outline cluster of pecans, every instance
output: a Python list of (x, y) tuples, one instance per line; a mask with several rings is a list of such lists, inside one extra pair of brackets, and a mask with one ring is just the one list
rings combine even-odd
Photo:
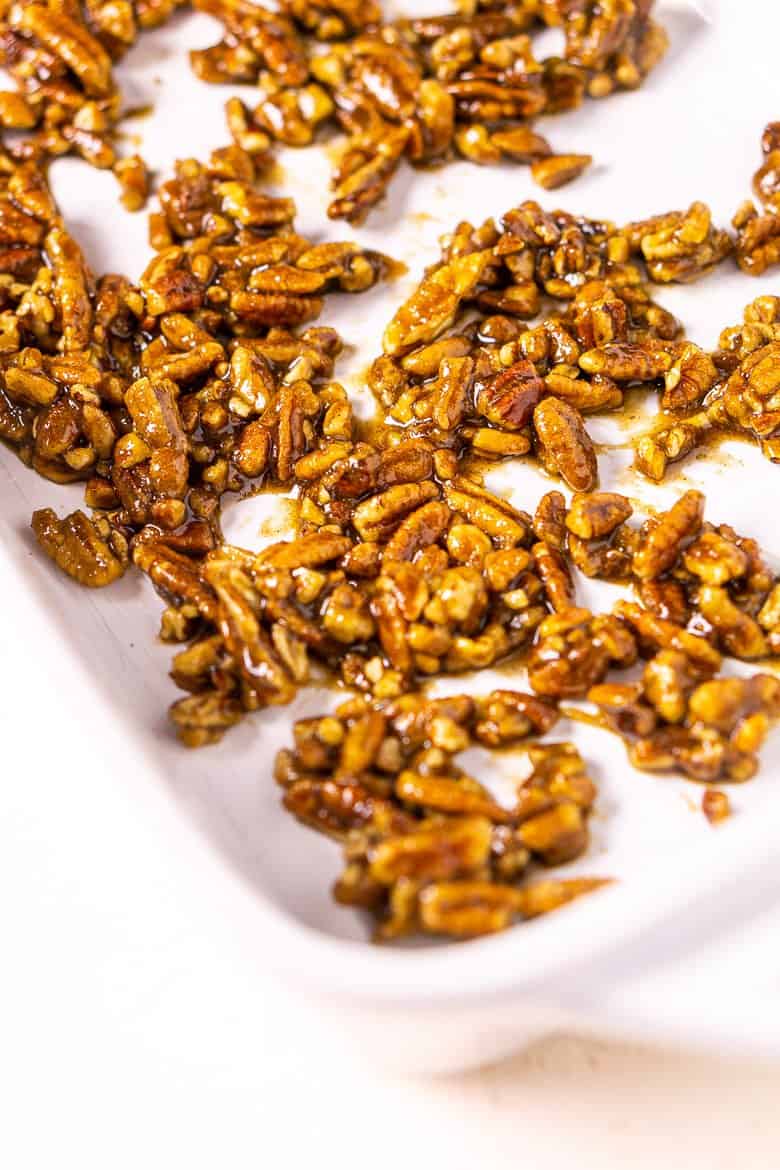
[[(135, 560), (173, 604), (165, 614), (163, 633), (172, 640), (194, 639), (174, 659), (173, 678), (192, 694), (173, 705), (172, 716), (185, 742), (195, 745), (215, 740), (247, 710), (289, 700), (317, 661), (330, 667), (346, 685), (382, 701), (399, 698), (435, 675), (485, 668), (530, 645), (535, 631), (548, 612), (547, 596), (553, 589), (547, 551), (534, 538), (530, 518), (458, 472), (445, 452), (436, 452), (420, 441), (378, 449), (359, 442), (345, 455), (342, 443), (331, 453), (332, 464), (317, 480), (304, 483), (301, 511), (303, 534), (255, 555), (222, 545), (197, 564), (173, 550), (165, 539), (136, 543)], [(302, 457), (308, 471), (319, 455)]]
[(764, 294), (745, 307), (743, 323), (722, 330), (718, 349), (710, 353), (691, 342), (683, 342), (663, 375), (662, 409), (653, 428), (636, 441), (636, 467), (642, 474), (655, 481), (663, 480), (669, 464), (680, 461), (697, 449), (733, 436), (755, 443), (769, 460), (776, 463), (780, 458), (780, 297)]
[[(585, 97), (601, 98), (619, 89), (635, 89), (666, 51), (667, 35), (651, 18), (652, 0), (510, 0), (464, 0), (454, 13), (386, 22), (376, 0), (359, 5), (350, 0), (329, 4), (284, 0), (273, 15), (242, 0), (200, 0), (195, 4), (222, 20), (227, 35), (219, 47), (191, 55), (196, 74), (207, 81), (257, 81), (262, 96), (253, 110), (236, 100), (234, 114), (238, 135), (260, 133), (293, 147), (309, 145), (321, 129), (336, 128), (347, 137), (332, 179), (331, 217), (360, 223), (382, 197), (403, 159), (419, 167), (459, 156), (480, 164), (494, 164), (504, 159), (530, 165), (534, 179), (546, 189), (557, 187), (580, 175), (592, 161), (589, 155), (554, 154), (547, 140), (533, 130), (535, 118), (577, 108)], [(564, 38), (563, 55), (539, 60), (534, 53), (534, 35), (548, 27), (560, 28)]]
[[(330, 215), (357, 223), (381, 197), (403, 157), (420, 166), (458, 154), (483, 164), (506, 158), (531, 164), (535, 179), (548, 189), (569, 181), (588, 167), (590, 156), (554, 155), (548, 143), (531, 129), (536, 116), (572, 110), (587, 96), (600, 99), (616, 89), (635, 89), (667, 49), (666, 33), (649, 17), (654, 0), (511, 0), (469, 0), (441, 17), (386, 22), (377, 1), (338, 0), (331, 4), (284, 0), (270, 8), (247, 0), (193, 0), (192, 7), (219, 20), (224, 34), (215, 46), (189, 54), (197, 77), (211, 83), (239, 83), (257, 86), (260, 99), (251, 111), (238, 97), (228, 103), (229, 123), (236, 143), (249, 153), (266, 152), (274, 140), (293, 146), (308, 145), (322, 126), (339, 127), (348, 139), (334, 178)], [(57, 0), (4, 0), (0, 7), (0, 61), (18, 88), (0, 93), (0, 132), (10, 132), (8, 149), (14, 159), (38, 161), (75, 152), (96, 168), (113, 169), (127, 210), (139, 210), (146, 201), (151, 177), (139, 155), (117, 158), (117, 124), (125, 113), (113, 68), (143, 32), (163, 24), (189, 0), (85, 0), (64, 4)], [(533, 33), (560, 26), (565, 38), (564, 56), (538, 61), (533, 54)]]
[(465, 938), (504, 929), (514, 920), (543, 914), (602, 884), (596, 879), (549, 879), (517, 884), (535, 863), (558, 865), (580, 856), (588, 844), (587, 818), (597, 792), (574, 745), (568, 743), (534, 744), (526, 753), (526, 774), (513, 802), (506, 806), (456, 764), (456, 755), (474, 745), (496, 748), (522, 745), (529, 736), (545, 733), (557, 722), (556, 708), (528, 694), (497, 690), (484, 696), (456, 695), (434, 701), (414, 692), (384, 702), (361, 697), (344, 702), (334, 714), (295, 723), (293, 750), (279, 752), (275, 776), (284, 790), (284, 804), (302, 823), (335, 837), (344, 847), (345, 868), (333, 891), (338, 902), (371, 912), (377, 922), (377, 938), (392, 939), (417, 931)]
[[(749, 778), (770, 725), (780, 716), (780, 683), (770, 674), (729, 677), (722, 660), (766, 661), (780, 648), (780, 583), (754, 541), (704, 521), (704, 498), (694, 491), (637, 525), (627, 498), (598, 490), (598, 461), (583, 416), (621, 407), (627, 388), (659, 390), (665, 419), (638, 443), (637, 465), (653, 478), (711, 434), (740, 432), (758, 439), (769, 458), (780, 457), (780, 298), (759, 297), (711, 355), (686, 340), (676, 319), (652, 299), (648, 284), (695, 280), (731, 256), (756, 275), (777, 260), (778, 133), (769, 125), (755, 187), (766, 211), (739, 210), (734, 241), (702, 203), (622, 227), (524, 203), (496, 222), (457, 225), (436, 263), (389, 324), (368, 381), (387, 419), (370, 427), (353, 416), (349, 396), (333, 376), (342, 341), (334, 330), (315, 324), (330, 292), (362, 293), (392, 271), (392, 261), (353, 243), (313, 243), (295, 232), (295, 202), (261, 190), (273, 138), (301, 146), (330, 121), (349, 134), (330, 214), (356, 221), (380, 198), (402, 157), (419, 163), (458, 153), (483, 163), (506, 156), (531, 163), (542, 186), (556, 186), (585, 162), (554, 155), (530, 125), (534, 117), (637, 84), (665, 48), (645, 1), (462, 3), (458, 15), (386, 24), (376, 3), (285, 1), (273, 12), (242, 0), (197, 0), (225, 28), (220, 44), (191, 56), (201, 78), (258, 84), (263, 98), (252, 113), (236, 98), (226, 104), (232, 143), (203, 162), (179, 161), (149, 221), (153, 257), (139, 281), (91, 273), (50, 196), (44, 159), (73, 150), (117, 173), (130, 209), (145, 200), (148, 179), (140, 159), (116, 160), (111, 140), (120, 105), (110, 65), (143, 29), (168, 18), (176, 3), (84, 5), (23, 3), (3, 9), (3, 54), (20, 92), (0, 97), (0, 123), (33, 134), (0, 154), (0, 436), (35, 471), (56, 483), (83, 482), (87, 509), (62, 518), (46, 507), (32, 518), (39, 545), (66, 574), (87, 587), (106, 587), (135, 564), (165, 600), (160, 636), (177, 646), (171, 676), (184, 695), (170, 709), (180, 739), (191, 747), (214, 743), (249, 712), (287, 703), (308, 683), (335, 679), (353, 694), (328, 715), (299, 721), (274, 767), (285, 805), (300, 821), (339, 840), (345, 856), (335, 898), (372, 914), (381, 940), (415, 933), (472, 938), (545, 913), (602, 884), (602, 879), (535, 876), (584, 854), (597, 790), (573, 744), (545, 740), (561, 715), (594, 720), (622, 736), (635, 768), (680, 773), (709, 785)], [(219, 526), (222, 495), (281, 486), (296, 497), (297, 533), (256, 553), (224, 544)], [(485, 488), (473, 461), (531, 455), (575, 493), (547, 492), (530, 515)], [(430, 697), (428, 681), (490, 667), (508, 658), (525, 663), (530, 690)], [(461, 752), (512, 750), (513, 794), (503, 801), (459, 765)], [(618, 582), (636, 595), (599, 614), (577, 605), (576, 575)], [(536, 62), (533, 32), (556, 24), (565, 31), (565, 58)], [(729, 814), (726, 794), (708, 786), (702, 808), (714, 823)]]
[[(608, 615), (595, 615), (569, 604), (541, 622), (527, 663), (531, 688), (549, 701), (585, 697), (602, 711), (607, 725), (627, 737), (632, 765), (651, 771), (677, 770), (699, 781), (745, 780), (757, 770), (757, 753), (773, 720), (780, 716), (780, 681), (767, 673), (745, 678), (718, 677), (724, 655), (745, 662), (773, 658), (780, 646), (780, 579), (769, 567), (755, 541), (738, 535), (727, 525), (714, 526), (704, 521), (704, 496), (689, 490), (667, 511), (649, 517), (639, 526), (628, 524), (633, 509), (626, 497), (605, 491), (575, 495), (568, 509), (561, 493), (549, 493), (539, 505), (548, 540), (586, 576), (631, 585), (638, 601), (620, 600)], [(605, 681), (610, 669), (631, 667), (641, 659), (646, 661), (640, 681), (623, 684)]]
[(654, 428), (636, 442), (636, 467), (650, 479), (661, 481), (669, 464), (685, 457), (698, 446), (735, 434), (757, 442), (770, 460), (780, 458), (780, 365), (780, 298), (762, 295), (746, 307), (744, 324), (722, 331), (717, 351), (709, 352), (685, 338), (680, 321), (652, 299), (648, 283), (693, 282), (735, 253), (742, 264), (741, 244), (715, 225), (705, 203), (621, 226), (542, 208), (528, 201), (477, 228), (465, 221), (443, 239), (441, 256), (386, 328), (382, 354), (371, 367), (367, 380), (389, 422), (433, 443), (488, 460), (532, 456), (575, 491), (592, 491), (598, 484), (597, 456), (583, 416), (622, 408), (627, 390), (659, 392), (661, 410)]
[(751, 200), (745, 201), (736, 212), (732, 224), (737, 233), (736, 256), (742, 270), (753, 275), (762, 275), (767, 268), (780, 262), (780, 122), (771, 122), (765, 128), (761, 142), (763, 161), (753, 178), (753, 187), (756, 196), (763, 206), (763, 212), (759, 212)]
[(320, 445), (351, 438), (351, 413), (344, 389), (330, 379), (341, 342), (334, 330), (315, 326), (294, 330), (319, 315), (330, 289), (358, 292), (371, 286), (386, 270), (385, 258), (350, 243), (312, 244), (294, 231), (292, 199), (270, 197), (258, 191), (253, 159), (233, 146), (215, 152), (207, 165), (185, 160), (160, 191), (161, 211), (152, 218), (155, 255), (136, 286), (122, 276), (92, 277), (75, 240), (66, 232), (40, 170), (31, 162), (15, 165), (3, 175), (0, 197), (0, 366), (0, 435), (40, 474), (58, 483), (84, 481), (86, 501), (100, 519), (60, 525), (49, 513), (36, 521), (37, 532), (63, 568), (86, 585), (101, 585), (119, 575), (128, 559), (128, 543), (165, 537), (176, 548), (201, 556), (219, 542), (219, 498), (248, 484), (291, 484), (295, 462)]
[(183, 0), (92, 0), (64, 4), (56, 0), (4, 0), (0, 8), (0, 62), (18, 88), (0, 93), (0, 126), (11, 158), (39, 163), (74, 152), (98, 169), (113, 169), (119, 183), (123, 204), (130, 210), (138, 210), (146, 200), (150, 178), (143, 160), (136, 155), (118, 159), (115, 145), (117, 124), (124, 111), (113, 67), (143, 31), (164, 24)]

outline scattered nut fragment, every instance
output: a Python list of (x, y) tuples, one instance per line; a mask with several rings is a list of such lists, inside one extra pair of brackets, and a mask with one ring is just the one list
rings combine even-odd
[(145, 206), (149, 194), (150, 178), (146, 165), (141, 157), (137, 154), (118, 160), (114, 167), (114, 171), (121, 188), (121, 201), (127, 210), (133, 212), (140, 210)]
[(591, 164), (593, 160), (591, 155), (567, 154), (551, 155), (535, 160), (531, 166), (533, 180), (546, 190), (556, 189), (578, 178)]
[(720, 790), (708, 787), (702, 795), (702, 810), (707, 819), (711, 824), (716, 825), (729, 818), (731, 814), (731, 808), (728, 794)]

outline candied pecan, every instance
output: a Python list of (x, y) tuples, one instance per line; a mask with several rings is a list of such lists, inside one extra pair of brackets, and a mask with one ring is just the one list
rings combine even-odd
[(128, 563), (127, 545), (120, 533), (112, 532), (107, 525), (92, 521), (80, 510), (60, 520), (51, 508), (35, 511), (32, 520), (32, 527), (39, 544), (60, 569), (79, 583), (94, 588), (106, 586), (122, 576)]
[(618, 526), (631, 516), (633, 509), (629, 501), (623, 496), (616, 493), (605, 492), (575, 493), (570, 509), (566, 512), (565, 519), (566, 529), (580, 539), (588, 541), (605, 537), (611, 535)]
[(687, 542), (697, 535), (701, 528), (703, 518), (704, 498), (700, 492), (692, 491), (687, 492), (666, 512), (659, 517), (657, 522), (645, 526), (645, 535), (633, 558), (632, 570), (640, 580), (652, 579), (659, 576), (675, 562)]
[(646, 262), (650, 278), (656, 282), (687, 281), (697, 279), (721, 262), (731, 251), (732, 243), (728, 233), (713, 227), (709, 208), (701, 202), (693, 202), (686, 212), (675, 211), (643, 221), (628, 224), (622, 229), (632, 251), (640, 251)]
[(566, 533), (565, 523), (566, 517), (566, 504), (564, 496), (559, 491), (552, 491), (545, 494), (540, 500), (534, 515), (533, 527), (536, 537), (561, 553), (564, 548)]
[(535, 182), (547, 190), (555, 189), (572, 181), (581, 175), (591, 164), (593, 160), (591, 155), (569, 154), (551, 155), (534, 161), (531, 166), (531, 174)]
[(560, 551), (542, 541), (534, 545), (532, 551), (535, 566), (547, 594), (551, 606), (557, 613), (571, 608), (574, 604), (574, 586), (567, 562)]
[(661, 617), (631, 602), (618, 602), (614, 609), (614, 614), (630, 627), (636, 635), (642, 648), (650, 647), (652, 651), (663, 649), (679, 651), (687, 656), (702, 673), (713, 673), (719, 669), (721, 662), (720, 654), (705, 637), (685, 629), (670, 619)]
[(698, 611), (716, 633), (719, 642), (725, 651), (735, 657), (746, 660), (761, 658), (767, 656), (769, 648), (760, 625), (754, 618), (740, 609), (734, 602), (725, 588), (717, 585), (703, 584), (696, 593), (696, 606)]
[(717, 824), (728, 818), (731, 814), (730, 800), (727, 794), (717, 789), (708, 787), (702, 795), (702, 811), (711, 824)]
[(780, 341), (771, 340), (768, 344), (761, 345), (743, 359), (726, 382), (722, 398), (723, 409), (730, 422), (738, 428), (743, 429), (760, 441), (772, 458), (773, 449), (771, 445), (776, 431), (780, 425), (774, 400), (780, 384)]
[(534, 410), (533, 423), (539, 457), (549, 472), (560, 475), (576, 491), (589, 491), (595, 486), (597, 478), (597, 462), (594, 448), (581, 416), (575, 407), (566, 402), (552, 396), (543, 400)]
[(491, 257), (491, 252), (485, 251), (454, 258), (425, 278), (411, 298), (398, 311), (384, 333), (383, 347), (386, 354), (393, 356), (405, 353), (419, 343), (432, 341), (452, 323), (464, 297), (471, 293), (479, 282)]
[(639, 581), (637, 592), (642, 605), (657, 617), (674, 622), (677, 626), (685, 626), (690, 619), (692, 607), (685, 586), (679, 581), (667, 577), (663, 578)]
[(683, 348), (678, 357), (665, 373), (664, 380), (665, 389), (660, 401), (663, 409), (673, 411), (686, 411), (701, 405), (702, 401), (718, 379), (718, 372), (710, 356), (694, 344), (688, 343)]
[(673, 424), (642, 437), (637, 441), (635, 449), (636, 456), (635, 467), (650, 479), (659, 482), (664, 478), (669, 463), (678, 461), (688, 455), (712, 433), (713, 425), (711, 418), (705, 413), (690, 416), (686, 421)]
[(760, 276), (769, 268), (780, 263), (780, 187), (775, 204), (776, 210), (759, 213), (751, 201), (747, 201), (740, 206), (731, 221), (737, 233), (735, 252), (737, 261), (742, 271), (754, 276)]
[(146, 203), (149, 192), (150, 180), (149, 172), (143, 160), (136, 154), (117, 161), (113, 168), (121, 189), (121, 201), (127, 210), (133, 212), (142, 209)]

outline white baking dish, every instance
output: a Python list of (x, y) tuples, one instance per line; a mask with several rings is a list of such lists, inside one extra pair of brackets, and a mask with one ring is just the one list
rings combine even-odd
[[(454, 1068), (493, 1058), (563, 1023), (780, 1054), (780, 1013), (770, 985), (780, 961), (772, 917), (780, 903), (776, 859), (780, 830), (780, 734), (768, 746), (759, 778), (733, 792), (733, 820), (713, 831), (698, 809), (702, 789), (681, 780), (656, 778), (631, 771), (619, 743), (595, 729), (577, 727), (575, 736), (601, 788), (591, 852), (568, 871), (616, 876), (619, 883), (562, 911), (494, 938), (464, 944), (372, 948), (360, 917), (331, 903), (328, 890), (339, 864), (338, 850), (284, 814), (270, 774), (273, 754), (288, 739), (291, 720), (334, 701), (333, 695), (305, 693), (292, 708), (249, 718), (220, 745), (192, 754), (176, 744), (164, 716), (175, 691), (166, 674), (170, 651), (155, 642), (160, 602), (136, 574), (103, 592), (80, 591), (37, 553), (27, 528), (32, 508), (50, 504), (61, 511), (77, 506), (78, 492), (41, 481), (3, 450), (0, 567), (7, 616), (0, 643), (5, 664), (3, 710), (9, 733), (37, 746), (29, 766), (58, 768), (64, 785), (84, 767), (104, 770), (106, 783), (126, 786), (165, 850), (183, 897), (202, 899), (209, 912), (226, 915), (246, 940), (248, 961), (274, 968), (308, 993), (307, 1000), (374, 1055), (416, 1067)], [(558, 148), (593, 151), (598, 163), (583, 180), (543, 201), (623, 221), (704, 198), (722, 223), (748, 194), (763, 124), (780, 112), (773, 104), (780, 13), (758, 0), (709, 7), (714, 24), (680, 6), (660, 5), (674, 37), (671, 55), (638, 93), (593, 105), (548, 127)], [(391, 200), (358, 235), (410, 264), (409, 278), (359, 298), (343, 298), (327, 316), (354, 348), (339, 369), (350, 389), (377, 348), (382, 325), (436, 250), (436, 236), (463, 217), (479, 219), (540, 195), (522, 169), (480, 170), (464, 164), (398, 181)], [(750, 448), (733, 445), (707, 461), (694, 462), (660, 489), (627, 478), (626, 433), (607, 420), (591, 423), (597, 438), (617, 446), (601, 458), (602, 483), (658, 504), (693, 483), (708, 494), (708, 516), (757, 537), (768, 551), (780, 552), (775, 516), (780, 472)], [(220, 105), (229, 92), (199, 85), (186, 70), (180, 23), (134, 49), (125, 68), (134, 101), (155, 100), (158, 116), (138, 126), (147, 158), (164, 169), (173, 155), (202, 154), (224, 141)], [(138, 272), (146, 260), (145, 220), (119, 211), (112, 179), (69, 161), (57, 168), (61, 205), (95, 268)], [(682, 316), (693, 338), (712, 345), (720, 328), (740, 319), (742, 306), (761, 292), (780, 291), (777, 276), (755, 281), (726, 269), (696, 286), (660, 290), (658, 299)], [(349, 229), (324, 223), (325, 154), (308, 151), (284, 155), (287, 185), (300, 203), (300, 229), (320, 238), (350, 235)], [(254, 546), (272, 505), (262, 498), (235, 506), (225, 520), (229, 539)], [(495, 479), (530, 507), (548, 486), (536, 468), (503, 468)], [(186, 43), (208, 43), (207, 19), (189, 17)], [(490, 688), (490, 675), (448, 684)], [(120, 824), (94, 826), (106, 837), (124, 831)], [(555, 737), (574, 733), (562, 722)]]

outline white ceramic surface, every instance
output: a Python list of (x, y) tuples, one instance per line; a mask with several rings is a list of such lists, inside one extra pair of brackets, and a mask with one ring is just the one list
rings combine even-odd
[[(183, 890), (226, 917), (261, 959), (314, 996), (323, 1011), (365, 1043), (375, 1033), (389, 1059), (420, 1067), (452, 1068), (489, 1059), (572, 1019), (624, 1034), (661, 1035), (780, 1054), (780, 1023), (771, 985), (780, 963), (772, 920), (780, 805), (777, 794), (780, 734), (769, 744), (759, 778), (732, 793), (736, 816), (715, 832), (698, 811), (701, 789), (684, 781), (640, 775), (627, 766), (621, 745), (593, 728), (558, 726), (557, 737), (575, 736), (599, 783), (600, 797), (590, 854), (567, 871), (615, 876), (618, 884), (546, 919), (470, 944), (399, 949), (370, 947), (361, 918), (332, 904), (328, 891), (340, 861), (334, 845), (299, 827), (282, 809), (269, 770), (274, 751), (288, 739), (291, 720), (334, 702), (330, 694), (305, 693), (292, 708), (249, 718), (217, 747), (188, 754), (172, 738), (163, 712), (176, 693), (166, 674), (170, 651), (155, 642), (160, 602), (136, 574), (100, 594), (82, 591), (59, 575), (35, 550), (27, 528), (32, 507), (77, 507), (78, 492), (42, 481), (1, 451), (0, 580), (14, 612), (0, 636), (4, 660), (28, 667), (50, 728), (43, 743), (24, 688), (4, 702), (2, 717), (19, 741), (38, 744), (29, 766), (45, 767), (102, 769), (107, 783), (121, 785), (161, 839)], [(582, 213), (626, 220), (705, 198), (723, 223), (748, 193), (764, 123), (777, 115), (775, 47), (780, 36), (780, 10), (760, 0), (739, 4), (699, 5), (659, 5), (673, 38), (671, 52), (640, 91), (586, 107), (543, 128), (558, 149), (592, 151), (597, 163), (583, 179), (552, 196), (540, 194), (522, 168), (481, 169), (464, 164), (398, 178), (388, 204), (356, 232), (325, 220), (328, 160), (322, 149), (283, 153), (285, 185), (299, 201), (299, 228), (319, 240), (353, 235), (406, 261), (409, 277), (360, 297), (330, 299), (323, 321), (337, 326), (351, 347), (337, 372), (356, 396), (360, 372), (377, 351), (382, 326), (437, 252), (436, 237), (460, 219), (498, 214), (529, 196)], [(209, 44), (215, 28), (205, 16), (186, 16), (140, 43), (121, 68), (131, 104), (155, 102), (155, 115), (136, 125), (145, 158), (164, 170), (174, 155), (203, 155), (226, 140), (221, 109), (231, 90), (203, 86), (190, 75), (182, 42)], [(599, 441), (617, 446), (600, 459), (602, 484), (658, 505), (692, 484), (707, 491), (709, 517), (757, 537), (771, 554), (780, 555), (773, 496), (779, 471), (746, 446), (729, 444), (714, 458), (691, 461), (659, 488), (629, 477), (626, 431), (605, 417), (588, 424)], [(67, 159), (53, 170), (61, 206), (95, 269), (139, 273), (148, 258), (145, 218), (120, 211), (113, 179)], [(659, 300), (681, 316), (694, 340), (709, 344), (761, 292), (780, 292), (777, 275), (754, 281), (727, 267), (692, 287), (659, 290)], [(269, 503), (260, 498), (230, 508), (225, 525), (229, 539), (254, 548), (268, 535)], [(526, 508), (550, 485), (534, 466), (516, 465), (499, 469), (492, 481)], [(120, 821), (94, 827), (108, 840), (123, 833)], [(489, 690), (492, 677), (480, 673), (472, 686)], [(450, 679), (449, 690), (473, 683)]]

